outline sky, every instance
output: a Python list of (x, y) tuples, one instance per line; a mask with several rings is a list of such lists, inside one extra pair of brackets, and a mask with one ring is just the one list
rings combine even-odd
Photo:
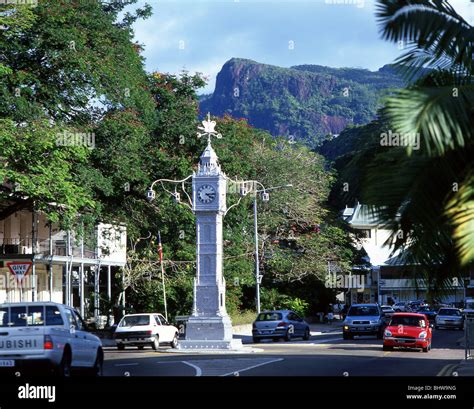
[[(333, 67), (356, 67), (376, 70), (392, 61), (402, 52), (397, 45), (381, 40), (375, 16), (375, 0), (149, 0), (140, 2), (130, 7), (135, 8), (147, 3), (153, 7), (153, 16), (146, 20), (137, 21), (134, 26), (136, 40), (145, 46), (146, 70), (177, 74), (183, 70), (202, 73), (209, 78), (208, 85), (198, 93), (211, 93), (214, 89), (216, 76), (225, 62), (234, 57), (251, 59), (258, 62), (286, 67), (303, 64), (315, 64)], [(474, 3), (469, 0), (449, 0), (454, 7), (469, 23), (474, 24)]]

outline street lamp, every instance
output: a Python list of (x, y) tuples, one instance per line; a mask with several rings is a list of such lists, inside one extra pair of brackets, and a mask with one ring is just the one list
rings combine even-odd
[[(257, 195), (261, 193), (262, 202), (269, 202), (269, 191), (285, 188), (290, 188), (294, 186), (292, 184), (288, 184), (269, 188), (265, 188), (260, 182), (253, 180), (249, 180), (247, 181), (231, 181), (240, 185), (240, 194), (241, 198), (245, 196), (251, 192), (255, 193), (254, 200), (254, 224), (255, 246), (255, 267), (256, 289), (256, 298), (257, 312), (260, 313), (260, 284), (262, 277), (260, 274), (259, 263), (258, 238), (257, 215)], [(160, 183), (163, 189), (173, 197), (176, 203), (185, 205), (192, 209), (192, 202), (183, 184), (193, 175), (190, 175), (184, 179), (180, 180), (161, 179), (155, 180), (147, 191), (147, 199), (151, 202), (155, 199), (156, 195), (154, 188), (155, 184)], [(181, 201), (180, 195), (177, 191), (173, 192), (168, 190), (164, 187), (163, 182), (174, 184), (176, 186), (181, 184), (182, 189), (188, 199), (189, 203)], [(248, 186), (248, 185), (253, 186), (258, 185), (262, 187), (262, 189), (258, 190)], [(227, 209), (226, 213), (240, 202), (238, 202)]]
[(265, 203), (269, 201), (269, 195), (268, 191), (280, 189), (293, 187), (292, 183), (291, 184), (284, 185), (268, 188), (264, 188), (260, 190), (255, 190), (254, 203), (254, 224), (255, 246), (255, 266), (256, 288), (256, 299), (257, 313), (260, 313), (261, 310), (260, 305), (260, 284), (262, 277), (260, 275), (259, 264), (258, 235), (257, 212), (257, 197), (258, 193), (262, 193), (262, 199)]

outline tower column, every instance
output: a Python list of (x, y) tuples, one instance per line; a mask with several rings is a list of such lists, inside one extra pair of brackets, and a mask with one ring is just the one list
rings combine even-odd
[(226, 177), (219, 166), (217, 156), (211, 145), (210, 136), (217, 136), (214, 131), (215, 122), (209, 119), (203, 122), (205, 132), (208, 136), (208, 145), (201, 156), (197, 173), (193, 173), (193, 211), (196, 217), (196, 278), (194, 284), (194, 294), (193, 311), (187, 323), (185, 340), (179, 342), (178, 348), (184, 350), (207, 349), (238, 349), (242, 348), (241, 340), (233, 339), (232, 334), (232, 325), (225, 306), (225, 282), (223, 274), (223, 219), (226, 209)]

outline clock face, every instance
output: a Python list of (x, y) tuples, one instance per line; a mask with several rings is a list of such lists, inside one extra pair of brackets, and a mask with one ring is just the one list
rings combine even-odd
[(215, 188), (211, 185), (203, 185), (198, 189), (197, 196), (200, 202), (207, 204), (213, 202), (216, 197), (216, 192)]

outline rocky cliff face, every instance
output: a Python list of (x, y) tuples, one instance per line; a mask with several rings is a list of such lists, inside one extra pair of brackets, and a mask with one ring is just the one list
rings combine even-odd
[(312, 147), (316, 146), (329, 134), (338, 134), (349, 124), (363, 124), (373, 119), (380, 104), (380, 97), (385, 94), (387, 89), (402, 87), (402, 83), (391, 70), (385, 68), (376, 72), (360, 69), (336, 69), (314, 65), (307, 65), (285, 68), (262, 64), (249, 60), (233, 58), (224, 64), (217, 77), (215, 91), (210, 97), (201, 101), (201, 113), (210, 113), (220, 116), (227, 114), (239, 118), (247, 118), (250, 124), (268, 131), (275, 136), (286, 136), (303, 141)]

